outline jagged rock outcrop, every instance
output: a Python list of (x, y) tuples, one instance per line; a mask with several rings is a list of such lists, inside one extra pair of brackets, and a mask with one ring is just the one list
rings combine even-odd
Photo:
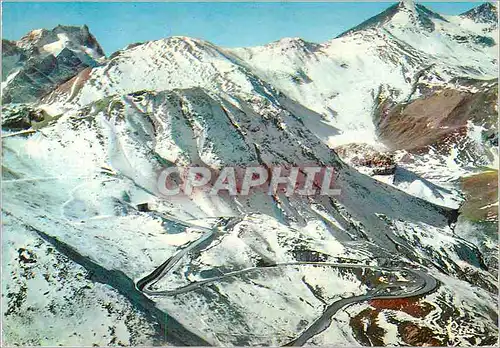
[(3, 40), (2, 46), (5, 51), (2, 66), (3, 103), (17, 103), (34, 102), (62, 83), (73, 77), (85, 68), (97, 66), (104, 57), (104, 51), (86, 26), (80, 27), (58, 26), (51, 30), (41, 29), (32, 31), (18, 41), (11, 41)]

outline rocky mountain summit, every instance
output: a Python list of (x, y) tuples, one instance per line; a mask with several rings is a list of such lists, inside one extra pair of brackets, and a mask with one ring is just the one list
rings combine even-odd
[(461, 15), (461, 17), (470, 19), (477, 23), (485, 23), (490, 24), (495, 27), (498, 21), (498, 4), (488, 2), (483, 4), (468, 11)]
[(2, 40), (2, 49), (3, 53), (2, 62), (2, 99), (3, 103), (33, 102), (74, 76), (85, 68), (97, 66), (105, 57), (103, 50), (85, 25), (80, 28), (60, 25), (51, 30), (41, 29), (31, 31), (18, 41)]

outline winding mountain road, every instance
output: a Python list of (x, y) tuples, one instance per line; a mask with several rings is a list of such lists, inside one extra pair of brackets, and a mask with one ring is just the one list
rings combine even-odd
[[(366, 269), (390, 272), (405, 272), (413, 277), (411, 282), (396, 282), (392, 284), (379, 284), (376, 289), (371, 289), (367, 294), (343, 298), (329, 305), (320, 317), (295, 339), (284, 346), (302, 346), (311, 338), (327, 329), (331, 325), (332, 316), (345, 306), (355, 303), (376, 299), (398, 299), (422, 296), (435, 290), (438, 285), (437, 280), (423, 271), (409, 268), (397, 267), (384, 267), (362, 264), (315, 262), (296, 262), (278, 263), (267, 266), (253, 267), (226, 273), (224, 275), (198, 281), (170, 290), (154, 290), (150, 288), (167, 274), (175, 269), (181, 259), (187, 254), (213, 237), (217, 231), (217, 226), (209, 228), (178, 219), (168, 214), (152, 211), (152, 215), (204, 232), (202, 236), (181, 249), (150, 273), (136, 282), (136, 289), (149, 296), (172, 296), (188, 292), (215, 282), (263, 269), (307, 265), (348, 269)], [(135, 182), (132, 178), (122, 174), (121, 176), (129, 178), (138, 187), (149, 193), (154, 194)], [(395, 292), (390, 290), (395, 288)]]
[[(206, 285), (232, 277), (268, 268), (276, 268), (305, 265), (315, 265), (319, 266), (349, 269), (367, 269), (392, 272), (405, 272), (413, 277), (411, 282), (378, 285), (376, 289), (372, 289), (366, 294), (341, 299), (329, 305), (322, 315), (294, 340), (285, 345), (290, 346), (300, 346), (306, 343), (309, 339), (325, 330), (330, 325), (332, 316), (340, 309), (350, 304), (375, 299), (397, 299), (420, 296), (432, 292), (438, 285), (436, 279), (422, 271), (406, 268), (392, 268), (366, 265), (362, 264), (311, 262), (293, 262), (273, 264), (265, 267), (253, 267), (227, 273), (223, 275), (199, 281), (171, 290), (152, 291), (151, 287), (167, 274), (175, 269), (179, 262), (185, 255), (213, 237), (217, 231), (217, 226), (209, 228), (180, 220), (168, 214), (153, 211), (149, 213), (161, 218), (169, 220), (185, 226), (197, 229), (205, 233), (196, 240), (191, 242), (163, 263), (152, 272), (136, 282), (136, 289), (149, 296), (172, 296), (188, 292)], [(132, 181), (136, 186), (153, 195), (155, 194), (139, 184), (130, 176), (113, 172), (114, 175), (125, 177)], [(399, 285), (405, 285), (404, 289)], [(396, 288), (394, 292), (390, 290)]]
[(205, 232), (201, 237), (180, 250), (149, 274), (136, 282), (137, 289), (147, 295), (152, 296), (172, 296), (188, 292), (215, 282), (229, 278), (264, 269), (306, 265), (310, 265), (348, 269), (366, 269), (391, 272), (405, 272), (412, 281), (404, 282), (400, 281), (392, 283), (379, 285), (365, 294), (341, 299), (329, 305), (322, 315), (294, 340), (290, 342), (285, 346), (302, 346), (311, 338), (325, 330), (330, 326), (333, 315), (342, 308), (350, 304), (375, 299), (397, 299), (421, 296), (432, 292), (438, 285), (437, 280), (423, 271), (407, 268), (397, 268), (383, 267), (359, 264), (317, 262), (295, 262), (279, 263), (262, 267), (253, 267), (226, 273), (224, 275), (198, 281), (170, 290), (151, 290), (152, 286), (167, 274), (175, 269), (179, 261), (188, 253), (214, 236), (217, 227), (208, 228), (192, 224), (158, 212), (152, 212), (154, 214), (192, 228), (196, 228)]

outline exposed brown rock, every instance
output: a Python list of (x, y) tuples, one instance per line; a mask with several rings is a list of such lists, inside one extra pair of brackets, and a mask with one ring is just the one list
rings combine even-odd
[(468, 219), (474, 221), (483, 221), (485, 220), (494, 221), (498, 219), (498, 205), (494, 205), (498, 200), (498, 171), (494, 170), (491, 170), (483, 173), (467, 177), (461, 178), (461, 187), (464, 191), (466, 195), (466, 199), (460, 210), (461, 214)]
[(403, 322), (398, 327), (398, 331), (403, 341), (407, 343), (412, 346), (433, 346), (431, 347), (440, 346), (444, 346), (443, 342), (434, 334), (432, 330), (426, 327), (421, 327), (413, 323), (409, 322)]
[(90, 77), (90, 75), (93, 69), (92, 67), (87, 67), (80, 72), (69, 80), (61, 84), (53, 91), (45, 96), (41, 98), (41, 101), (45, 103), (50, 103), (55, 101), (56, 97), (63, 95), (67, 99), (72, 92), (75, 96), (81, 89), (85, 83)]
[(364, 345), (369, 346), (384, 346), (385, 344), (383, 338), (385, 335), (385, 330), (377, 325), (377, 318), (380, 312), (369, 308), (367, 308), (355, 316), (351, 318), (350, 322), (350, 326), (353, 330), (354, 335), (357, 341)]
[(403, 149), (411, 151), (418, 150), (432, 144), (438, 143), (450, 136), (460, 136), (466, 129), (469, 120), (478, 125), (493, 126), (496, 122), (496, 113), (495, 109), (498, 92), (497, 83), (486, 81), (469, 82), (468, 88), (436, 88), (432, 91), (427, 91), (424, 96), (407, 103), (396, 104), (389, 98), (381, 100), (375, 115), (375, 121), (379, 136), (385, 145), (394, 150)]
[(393, 175), (396, 169), (396, 165), (393, 154), (385, 152), (380, 152), (371, 146), (364, 144), (348, 144), (335, 148), (335, 150), (342, 159), (351, 165), (358, 169), (362, 168), (367, 169), (362, 171), (367, 172), (371, 175)]
[(421, 300), (417, 298), (405, 298), (403, 299), (385, 299), (371, 300), (370, 303), (371, 306), (378, 309), (389, 309), (401, 311), (406, 313), (414, 317), (418, 318), (422, 318), (429, 314), (434, 308), (430, 303), (419, 301)]

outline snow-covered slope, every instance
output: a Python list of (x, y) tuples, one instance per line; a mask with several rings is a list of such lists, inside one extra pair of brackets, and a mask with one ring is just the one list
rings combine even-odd
[[(465, 223), (456, 228), (460, 188), (437, 186), (451, 171), (459, 177), (478, 166), (495, 141), (494, 101), (497, 69), (496, 42), (492, 41), (497, 29), (490, 16), (493, 6), (484, 6), (460, 16), (445, 17), (407, 0), (328, 42), (318, 45), (298, 39), (284, 39), (259, 48), (223, 49), (203, 40), (175, 37), (132, 45), (106, 58), (86, 27), (35, 31), (17, 42), (4, 42), (6, 63), (12, 70), (4, 82), (11, 102), (22, 95), (30, 104), (8, 104), (3, 107), (3, 210), (9, 227), (23, 235), (33, 233), (95, 275), (95, 281), (114, 287), (141, 313), (132, 310), (114, 292), (97, 290), (82, 295), (84, 304), (90, 296), (117, 297), (117, 311), (133, 323), (142, 319), (158, 323), (166, 337), (153, 336), (151, 323), (131, 329), (122, 322), (108, 334), (100, 332), (89, 343), (130, 342), (199, 345), (284, 345), (309, 332), (337, 301), (359, 298), (321, 322), (322, 329), (305, 338), (308, 344), (451, 345), (494, 344), (496, 337), (496, 286), (492, 239), (470, 239)], [(338, 196), (269, 195), (258, 190), (249, 196), (210, 195), (196, 190), (192, 195), (166, 198), (158, 193), (158, 174), (165, 166), (202, 166), (217, 174), (224, 167), (307, 165), (334, 168)], [(356, 163), (371, 166), (388, 163), (392, 177), (377, 180), (356, 170), (341, 159), (334, 148), (348, 161), (352, 142), (371, 144), (372, 159), (358, 158)], [(416, 296), (370, 300), (363, 295), (381, 291), (411, 293), (407, 275), (417, 268), (439, 284)], [(41, 87), (30, 78), (30, 59), (61, 80)], [(20, 313), (7, 319), (10, 343), (30, 344), (32, 337), (19, 335)], [(47, 286), (35, 271), (36, 281), (10, 281), (9, 290), (20, 286), (25, 293), (39, 295), (39, 285)], [(478, 142), (477, 152), (465, 147), (470, 143), (443, 128), (438, 133), (430, 126), (455, 128)], [(51, 274), (52, 255), (41, 257), (45, 244), (34, 247), (28, 247), (39, 255), (40, 268)], [(470, 154), (477, 162), (451, 162), (447, 152), (458, 149), (465, 158)], [(145, 292), (139, 281), (161, 273), (150, 287), (160, 293)], [(79, 344), (81, 330), (75, 335), (60, 334), (70, 344)], [(468, 205), (468, 216), (477, 216), (477, 202)], [(162, 265), (173, 263), (172, 269), (163, 275)], [(35, 259), (25, 251), (18, 258)], [(63, 295), (54, 294), (56, 306)], [(475, 187), (481, 179), (466, 182)], [(381, 156), (377, 151), (396, 151)], [(11, 235), (12, 245), (20, 242)], [(361, 146), (360, 158), (367, 153)]]
[[(244, 269), (259, 262), (294, 262), (310, 255), (332, 262), (340, 258), (381, 266), (402, 264), (421, 265), (435, 272), (445, 272), (490, 290), (494, 280), (486, 271), (477, 248), (472, 244), (455, 236), (453, 230), (454, 212), (418, 199), (376, 181), (347, 166), (291, 114), (274, 115), (267, 119), (254, 111), (248, 101), (240, 101), (239, 106), (215, 99), (201, 88), (163, 92), (141, 92), (99, 100), (74, 113), (69, 112), (28, 140), (14, 137), (5, 141), (6, 154), (4, 164), (9, 190), (4, 192), (4, 211), (25, 221), (27, 225), (55, 237), (105, 269), (120, 271), (129, 279), (137, 280), (199, 236), (200, 231), (183, 229), (174, 219), (208, 221), (216, 215), (229, 219), (222, 231), (188, 262), (186, 271), (174, 282), (197, 279), (196, 274)], [(213, 344), (284, 344), (312, 323), (322, 305), (308, 291), (306, 285), (297, 286), (297, 280), (311, 275), (312, 270), (291, 267), (285, 274), (261, 271), (258, 278), (243, 278), (178, 297), (155, 298), (158, 308), (170, 314), (195, 336), (173, 337), (195, 343), (200, 338)], [(302, 163), (306, 162), (333, 166), (337, 170), (336, 185), (343, 191), (339, 197), (269, 196), (257, 193), (247, 197), (207, 196), (200, 194), (184, 199), (165, 200), (155, 195), (156, 173), (165, 163), (192, 163), (216, 170), (223, 165), (234, 165)], [(244, 296), (256, 283), (276, 284), (265, 292), (275, 300), (253, 303), (255, 313), (248, 308), (251, 299)], [(348, 274), (340, 274), (319, 286), (333, 289), (340, 281), (345, 289), (357, 288), (350, 296), (359, 292), (357, 280)], [(148, 201), (153, 213), (140, 213), (129, 207)], [(232, 318), (238, 312), (238, 326), (233, 335), (227, 335)], [(306, 281), (313, 289), (322, 278), (318, 275)], [(291, 313), (301, 312), (301, 321), (292, 320)], [(232, 232), (236, 222), (241, 220), (246, 223)], [(492, 330), (486, 321), (481, 330)], [(306, 307), (299, 298), (314, 304)], [(260, 322), (273, 319), (269, 327)], [(269, 229), (278, 232), (278, 237), (269, 233)], [(289, 303), (295, 310), (285, 306), (279, 303)], [(344, 342), (344, 337), (331, 342)]]
[(24, 225), (23, 221), (8, 215), (2, 214), (2, 271), (4, 275), (2, 286), (3, 329), (2, 334), (3, 341), (11, 345), (53, 346), (64, 344), (75, 346), (136, 345), (153, 343), (157, 334), (152, 322), (140, 312), (122, 295), (110, 286), (94, 281), (95, 277), (91, 271), (74, 262)]
[(482, 24), (488, 27), (492, 28), (496, 27), (498, 20), (498, 4), (491, 2), (487, 2), (466, 12), (458, 16), (462, 18), (466, 18), (476, 23)]
[[(280, 92), (321, 115), (323, 124), (342, 130), (326, 137), (325, 141), (332, 146), (361, 141), (374, 145), (378, 143), (372, 115), (377, 96), (381, 90), (391, 94), (397, 102), (419, 97), (414, 85), (420, 81), (432, 85), (446, 83), (456, 76), (483, 79), (493, 78), (497, 75), (496, 36), (498, 30), (494, 24), (475, 23), (469, 16), (443, 17), (420, 5), (405, 2), (393, 6), (383, 13), (332, 40), (322, 44), (310, 43), (298, 38), (288, 38), (260, 47), (233, 49), (222, 49), (204, 41), (182, 37), (175, 37), (136, 45), (114, 54), (105, 66), (94, 69), (83, 83), (78, 79), (80, 92), (69, 100), (82, 106), (103, 96), (118, 93), (127, 93), (143, 89), (158, 90), (177, 88), (203, 87), (217, 94), (223, 93), (230, 97), (235, 94), (245, 94), (248, 98), (258, 96), (274, 101)], [(73, 84), (64, 88), (75, 92)]]

